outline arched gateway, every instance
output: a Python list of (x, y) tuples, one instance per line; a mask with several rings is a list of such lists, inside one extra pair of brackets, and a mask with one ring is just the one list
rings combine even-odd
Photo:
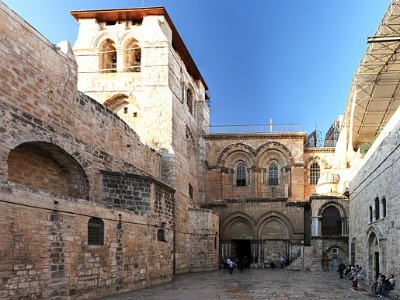
[(252, 219), (249, 215), (242, 213), (234, 213), (227, 217), (221, 225), (221, 256), (223, 259), (227, 257), (241, 258), (247, 260), (248, 266), (257, 267), (263, 267), (267, 265), (278, 265), (282, 256), (286, 259), (291, 259), (292, 255), (291, 250), (291, 245), (292, 227), (288, 219), (282, 214), (275, 212), (269, 212), (256, 221)]

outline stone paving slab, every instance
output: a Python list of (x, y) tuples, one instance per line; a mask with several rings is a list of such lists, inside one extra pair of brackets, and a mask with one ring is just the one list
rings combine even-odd
[(231, 276), (227, 270), (220, 270), (209, 272), (184, 274), (175, 276), (172, 282), (132, 292), (101, 298), (103, 300), (131, 300), (135, 299), (146, 300), (178, 300), (182, 299), (189, 300), (200, 300), (227, 299), (231, 300), (270, 299), (354, 299), (364, 299), (377, 298), (375, 295), (363, 289), (356, 290), (352, 288), (352, 282), (347, 279), (339, 279), (339, 274), (336, 272), (311, 272), (289, 271), (281, 269), (245, 269), (242, 274), (236, 269)]

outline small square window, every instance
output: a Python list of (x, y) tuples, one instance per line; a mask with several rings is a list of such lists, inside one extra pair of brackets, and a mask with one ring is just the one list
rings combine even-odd
[(137, 115), (137, 112), (134, 112), (133, 114), (133, 118), (134, 116), (136, 119)]

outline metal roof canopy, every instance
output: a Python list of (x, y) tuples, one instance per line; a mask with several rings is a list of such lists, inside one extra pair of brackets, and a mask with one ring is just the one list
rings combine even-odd
[(388, 122), (400, 104), (400, 61), (399, 57), (400, 35), (400, 0), (392, 0), (376, 32), (374, 37), (368, 39), (369, 45), (364, 56), (359, 65), (353, 78), (346, 107), (344, 116), (345, 120), (344, 124), (349, 127), (352, 144), (354, 149), (358, 149), (360, 144), (374, 140), (381, 130)]

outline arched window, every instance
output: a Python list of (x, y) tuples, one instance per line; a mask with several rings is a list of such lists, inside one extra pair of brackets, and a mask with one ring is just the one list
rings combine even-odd
[(99, 218), (93, 217), (89, 219), (88, 224), (88, 245), (103, 245), (104, 243), (104, 225), (103, 221)]
[(341, 235), (342, 235), (342, 230), (341, 217), (339, 212), (338, 209), (333, 206), (329, 206), (323, 211), (322, 216), (322, 235), (334, 236)]
[(310, 184), (312, 185), (316, 185), (320, 176), (320, 167), (318, 163), (314, 162), (310, 167)]
[(379, 202), (379, 198), (377, 198), (379, 197), (375, 198), (375, 220), (379, 220), (380, 218), (380, 211)]
[(187, 88), (186, 97), (187, 106), (188, 108), (190, 113), (193, 114), (193, 106), (194, 98), (193, 91), (189, 88), (188, 90)]
[(107, 40), (103, 41), (100, 47), (99, 56), (100, 59), (99, 64), (99, 68), (101, 73), (105, 73), (116, 72), (117, 70), (117, 55), (116, 48), (114, 42), (110, 39), (105, 39)]
[(373, 222), (373, 209), (371, 205), (369, 208), (369, 222)]
[(240, 163), (237, 165), (236, 174), (236, 185), (239, 186), (246, 186), (246, 169), (247, 169), (245, 164), (244, 163)]
[(386, 217), (386, 200), (384, 197), (382, 200), (382, 217)]
[(164, 229), (159, 229), (157, 232), (157, 241), (164, 241), (164, 242), (166, 241), (165, 236)]
[(276, 162), (272, 162), (269, 166), (268, 183), (268, 185), (273, 186), (274, 186), (278, 185), (279, 181), (279, 171), (278, 173), (279, 168), (277, 163)]
[(140, 72), (141, 70), (141, 49), (138, 44), (138, 42), (134, 39), (130, 39), (126, 44), (125, 42), (124, 51), (124, 71), (127, 72)]

